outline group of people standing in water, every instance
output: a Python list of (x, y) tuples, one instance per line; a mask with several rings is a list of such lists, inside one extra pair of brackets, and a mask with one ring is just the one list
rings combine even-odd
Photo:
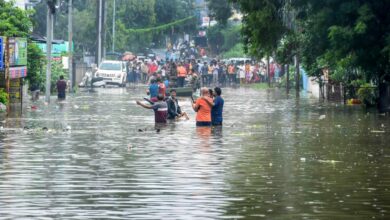
[[(221, 95), (222, 95), (222, 91), (220, 87), (215, 87), (214, 90), (204, 87), (200, 89), (201, 96), (196, 100), (192, 100), (192, 107), (196, 114), (196, 126), (202, 127), (207, 126), (222, 126), (223, 120), (223, 114), (224, 100)], [(165, 95), (165, 90), (159, 87), (164, 87), (164, 85), (162, 84), (155, 88), (149, 87), (147, 93), (151, 96), (150, 100), (146, 100), (151, 104), (145, 104), (140, 101), (135, 102), (139, 105), (147, 109), (152, 109), (155, 114), (155, 123), (167, 123), (168, 120), (178, 120), (184, 118), (187, 120), (189, 120), (187, 113), (182, 110), (178, 102), (175, 89), (171, 89), (168, 96)]]

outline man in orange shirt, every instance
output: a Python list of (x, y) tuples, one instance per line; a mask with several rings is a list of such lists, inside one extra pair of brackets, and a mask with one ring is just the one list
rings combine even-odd
[(203, 87), (201, 91), (202, 96), (201, 97), (197, 99), (195, 103), (192, 103), (192, 106), (195, 112), (197, 112), (196, 119), (196, 126), (211, 126), (211, 106), (208, 104), (213, 102), (213, 101), (210, 97), (209, 91), (207, 88)]
[(184, 87), (184, 84), (185, 78), (187, 75), (187, 71), (185, 67), (184, 67), (182, 63), (181, 62), (177, 68), (177, 87)]
[(233, 62), (231, 62), (228, 67), (229, 82), (231, 85), (235, 83), (236, 80), (235, 69)]

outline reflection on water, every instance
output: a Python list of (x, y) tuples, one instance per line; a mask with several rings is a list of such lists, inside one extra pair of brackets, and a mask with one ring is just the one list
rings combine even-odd
[(191, 110), (190, 101), (184, 98), (180, 100), (183, 109), (190, 114), (191, 121), (171, 122), (162, 127), (155, 127), (153, 113), (137, 107), (134, 100), (142, 100), (144, 89), (135, 87), (127, 90), (118, 88), (100, 89), (93, 93), (81, 93), (60, 104), (56, 103), (46, 106), (40, 102), (37, 109), (29, 109), (22, 115), (12, 115), (7, 120), (0, 122), (0, 191), (0, 219), (42, 219), (46, 218), (63, 219), (205, 219), (231, 218), (236, 219), (389, 219), (390, 156), (388, 147), (390, 122), (389, 117), (366, 112), (359, 107), (325, 104), (304, 96), (298, 100), (278, 90), (227, 89), (223, 91), (225, 100), (224, 127), (195, 127), (195, 115)]

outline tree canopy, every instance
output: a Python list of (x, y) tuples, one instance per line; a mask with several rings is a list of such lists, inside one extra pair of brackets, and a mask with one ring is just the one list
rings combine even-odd
[[(335, 1), (331, 0), (318, 1), (314, 0), (299, 0), (295, 1), (285, 0), (270, 1), (232, 0), (240, 6), (240, 10), (244, 14), (242, 34), (245, 45), (251, 54), (261, 56), (279, 51), (280, 57), (291, 56), (291, 53), (298, 52), (302, 58), (303, 64), (309, 75), (321, 77), (323, 68), (331, 69), (331, 77), (338, 81), (347, 81), (354, 77), (363, 79), (367, 81), (379, 82), (384, 80), (390, 82), (390, 5), (388, 1), (356, 0)], [(295, 29), (290, 26), (292, 19), (295, 24)], [(292, 17), (290, 12), (294, 12)]]
[(0, 36), (15, 37), (27, 37), (30, 31), (32, 26), (32, 22), (29, 18), (31, 11), (22, 10), (14, 6), (14, 2), (7, 2), (4, 0), (0, 0)]
[[(152, 42), (163, 44), (166, 35), (173, 37), (181, 32), (188, 32), (195, 31), (194, 9), (193, 0), (116, 0), (116, 9), (115, 22), (116, 26), (115, 47), (116, 51), (141, 51), (143, 48), (151, 46)], [(74, 34), (73, 34), (76, 52), (77, 53), (84, 51), (94, 53), (96, 49), (96, 5), (98, 1), (94, 0), (74, 0), (73, 22)], [(57, 10), (54, 28), (55, 28), (54, 34), (56, 39), (67, 39), (67, 5), (64, 4)], [(44, 0), (35, 7), (36, 12), (33, 18), (35, 22), (34, 29), (34, 33), (44, 36), (46, 35), (46, 4)], [(113, 1), (106, 1), (105, 44), (106, 50), (109, 51), (111, 47), (113, 39), (112, 32), (113, 6)], [(176, 33), (172, 34), (172, 28)]]

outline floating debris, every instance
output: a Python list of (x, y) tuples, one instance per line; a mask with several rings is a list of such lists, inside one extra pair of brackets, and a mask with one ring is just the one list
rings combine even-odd
[(321, 115), (319, 118), (319, 120), (322, 120), (326, 118), (326, 115)]
[(371, 130), (371, 133), (385, 133), (385, 131), (379, 130)]
[(332, 164), (339, 163), (342, 161), (330, 160), (318, 160), (318, 162), (323, 163), (331, 163)]

